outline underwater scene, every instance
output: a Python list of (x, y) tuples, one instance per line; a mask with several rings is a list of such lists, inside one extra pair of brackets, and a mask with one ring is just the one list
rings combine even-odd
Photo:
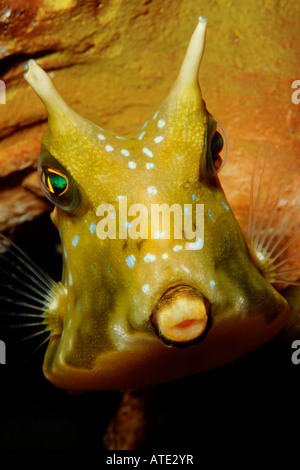
[(123, 457), (113, 452), (105, 453), (104, 465), (128, 464), (141, 467), (154, 464), (200, 464), (199, 449), (222, 445), (251, 445), (255, 428), (256, 450), (269, 439), (273, 447), (283, 449), (282, 433), (292, 447), (299, 418), (300, 344), (300, 6), (292, 1), (160, 0), (43, 0), (37, 1), (0, 1), (0, 401), (0, 450), (80, 450), (148, 452), (148, 457)]

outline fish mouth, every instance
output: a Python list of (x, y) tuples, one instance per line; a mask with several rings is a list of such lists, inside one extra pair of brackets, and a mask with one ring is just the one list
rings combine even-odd
[(209, 310), (209, 303), (196, 289), (188, 285), (182, 284), (170, 287), (161, 297), (157, 303), (151, 315), (151, 321), (155, 329), (157, 334), (165, 344), (180, 347), (190, 345), (203, 339), (210, 323), (208, 314)]

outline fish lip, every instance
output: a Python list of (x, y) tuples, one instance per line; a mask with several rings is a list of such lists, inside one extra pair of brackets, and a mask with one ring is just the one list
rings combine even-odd
[(209, 316), (208, 314), (206, 326), (203, 332), (197, 337), (191, 340), (183, 342), (176, 341), (166, 338), (158, 328), (154, 328), (157, 335), (163, 343), (167, 346), (173, 346), (179, 349), (187, 348), (188, 347), (199, 344), (199, 343), (203, 342), (213, 325), (213, 320), (210, 314)]

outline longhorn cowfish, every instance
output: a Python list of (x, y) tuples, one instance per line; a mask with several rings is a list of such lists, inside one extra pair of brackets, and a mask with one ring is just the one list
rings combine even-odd
[[(225, 196), (218, 177), (228, 156), (229, 144), (224, 128), (207, 110), (198, 81), (198, 76), (205, 45), (206, 19), (201, 16), (191, 39), (178, 77), (168, 96), (149, 120), (138, 130), (126, 135), (118, 135), (104, 129), (80, 116), (65, 103), (48, 76), (33, 59), (29, 61), (25, 78), (45, 105), (48, 112), (48, 128), (42, 140), (38, 171), (39, 182), (43, 193), (55, 206), (51, 217), (60, 234), (63, 260), (62, 282), (55, 282), (39, 269), (8, 239), (1, 235), (2, 270), (6, 260), (16, 259), (11, 265), (26, 273), (25, 289), (14, 289), (21, 297), (17, 305), (34, 307), (32, 327), (40, 327), (45, 337), (41, 344), (47, 343), (43, 367), (44, 374), (54, 385), (70, 391), (134, 388), (176, 379), (229, 363), (260, 346), (276, 335), (289, 320), (289, 305), (276, 287), (281, 283), (299, 285), (296, 279), (300, 271), (284, 269), (285, 260), (278, 262), (278, 257), (284, 255), (286, 245), (282, 246), (285, 233), (276, 228), (277, 201), (272, 219), (258, 219), (257, 207), (252, 200), (248, 234), (243, 234)], [(153, 209), (169, 209), (170, 230), (150, 217)], [(188, 228), (175, 217), (175, 212), (181, 210), (182, 220), (191, 222)]]

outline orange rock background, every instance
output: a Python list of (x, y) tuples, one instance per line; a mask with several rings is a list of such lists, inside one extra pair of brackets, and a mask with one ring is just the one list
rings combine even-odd
[(298, 191), (300, 172), (300, 106), (292, 103), (292, 82), (300, 78), (300, 50), (299, 46), (300, 20), (300, 5), (290, 0), (258, 0), (251, 2), (223, 0), (105, 0), (101, 1), (59, 0), (1, 0), (0, 5), (0, 78), (6, 83), (6, 104), (0, 106), (0, 230), (11, 229), (51, 208), (41, 196), (34, 171), (39, 154), (40, 141), (47, 124), (47, 114), (41, 102), (22, 77), (28, 60), (33, 57), (50, 75), (56, 87), (67, 102), (81, 114), (104, 127), (119, 133), (124, 133), (140, 126), (154, 111), (167, 94), (178, 73), (188, 42), (200, 14), (208, 17), (208, 30), (205, 56), (201, 68), (200, 79), (203, 95), (209, 109), (223, 124), (227, 130), (231, 145), (230, 158), (220, 177), (226, 194), (241, 224), (245, 227), (247, 218), (251, 175), (257, 150), (262, 147), (271, 156), (271, 170), (281, 164), (291, 191)]

